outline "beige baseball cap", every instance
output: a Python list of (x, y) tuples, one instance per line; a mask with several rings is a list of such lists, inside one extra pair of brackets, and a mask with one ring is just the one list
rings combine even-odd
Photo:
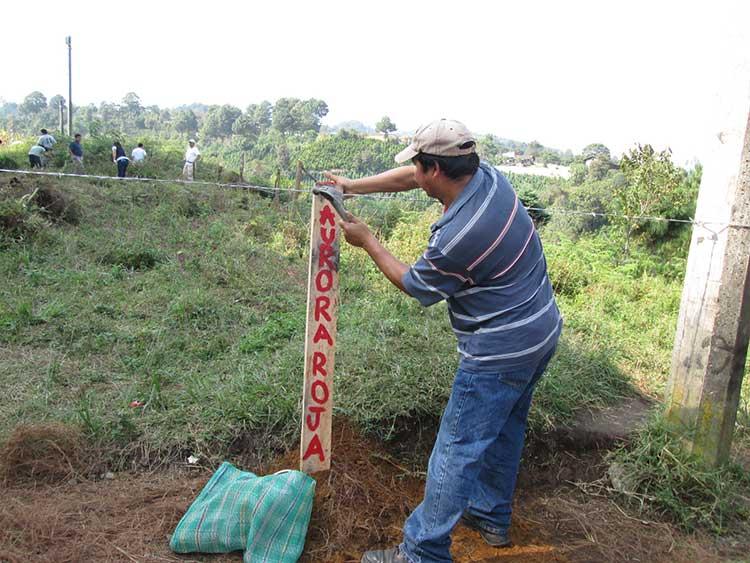
[(464, 124), (457, 121), (443, 118), (421, 127), (416, 132), (410, 145), (395, 156), (395, 161), (399, 164), (411, 159), (419, 153), (424, 153), (437, 156), (461, 156), (476, 152), (476, 140)]

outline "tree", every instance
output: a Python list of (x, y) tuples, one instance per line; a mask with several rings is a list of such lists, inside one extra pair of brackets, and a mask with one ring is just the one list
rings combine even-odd
[(599, 153), (591, 160), (588, 169), (588, 178), (594, 180), (600, 180), (606, 177), (608, 172), (612, 168), (612, 164), (607, 154), (603, 153)]
[(299, 100), (292, 98), (279, 98), (273, 107), (272, 122), (272, 127), (281, 133), (286, 135), (293, 132), (295, 128), (295, 122), (292, 110), (294, 106)]
[(318, 133), (320, 129), (320, 121), (329, 111), (325, 101), (317, 99), (312, 98), (302, 101), (301, 99), (294, 107), (292, 111), (295, 122), (295, 131), (299, 133), (311, 132)]
[(242, 111), (237, 107), (225, 104), (221, 106), (214, 106), (206, 113), (201, 131), (204, 138), (225, 138), (231, 136), (233, 131), (232, 128), (235, 121), (242, 115)]
[(295, 98), (280, 98), (273, 107), (272, 120), (272, 127), (281, 133), (285, 135), (310, 131), (317, 133), (320, 128), (320, 119), (328, 114), (328, 106), (324, 101), (312, 98), (307, 100), (302, 100)]
[(59, 109), (61, 102), (64, 108), (65, 107), (66, 101), (63, 96), (58, 94), (50, 98), (48, 104), (48, 109), (56, 115)]
[(384, 139), (388, 141), (389, 133), (396, 131), (397, 129), (396, 125), (393, 122), (388, 116), (384, 116), (376, 125), (376, 131), (383, 133)]
[(26, 96), (19, 108), (22, 114), (27, 115), (33, 115), (41, 112), (47, 108), (47, 99), (40, 91), (34, 91)]
[(260, 133), (260, 128), (255, 119), (254, 115), (246, 113), (239, 116), (234, 122), (232, 126), (232, 133), (244, 137), (246, 140), (255, 141)]
[(546, 149), (540, 153), (539, 158), (546, 164), (560, 164), (561, 160), (559, 154), (553, 151)]
[(264, 131), (270, 128), (272, 124), (272, 111), (273, 107), (271, 103), (267, 101), (264, 101), (259, 104), (253, 104), (249, 105), (246, 111), (246, 115), (251, 118), (260, 132)]
[[(682, 188), (682, 172), (671, 163), (671, 153), (670, 149), (657, 153), (649, 144), (639, 145), (621, 158), (620, 167), (626, 181), (624, 185), (613, 189), (613, 198), (617, 212), (622, 215), (615, 220), (623, 227), (625, 240), (624, 251), (628, 255), (632, 235), (643, 223), (633, 217), (656, 215), (670, 215), (677, 209), (684, 207), (688, 192)], [(661, 223), (650, 227), (665, 231), (668, 225)]]
[(142, 113), (143, 109), (139, 96), (133, 92), (129, 92), (122, 98), (122, 104), (123, 108), (128, 116), (132, 118), (136, 117)]
[(198, 127), (198, 121), (196, 116), (190, 108), (186, 110), (180, 110), (175, 113), (173, 119), (173, 126), (177, 132), (188, 135), (196, 132)]
[(582, 151), (582, 156), (585, 161), (591, 158), (594, 158), (600, 155), (606, 155), (607, 160), (611, 158), (610, 150), (604, 145), (600, 143), (593, 143), (586, 146)]

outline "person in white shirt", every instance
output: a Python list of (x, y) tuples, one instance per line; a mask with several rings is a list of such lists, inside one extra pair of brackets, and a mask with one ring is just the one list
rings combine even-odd
[(184, 165), (182, 175), (183, 179), (189, 181), (194, 181), (195, 165), (200, 157), (200, 153), (196, 145), (196, 141), (193, 139), (188, 140), (189, 146), (186, 151), (184, 159)]
[(53, 146), (56, 144), (56, 140), (53, 136), (49, 134), (47, 130), (43, 128), (40, 131), (42, 135), (38, 138), (37, 145), (45, 148), (45, 153), (41, 158), (42, 166), (46, 166), (49, 160), (47, 153), (52, 150)]
[(46, 129), (41, 129), (42, 135), (38, 138), (37, 144), (43, 147), (49, 151), (56, 143), (56, 139), (51, 135), (50, 135)]
[(132, 154), (131, 152), (132, 161), (135, 165), (139, 166), (144, 164), (146, 159), (148, 155), (143, 147), (143, 143), (138, 143), (137, 147), (133, 149)]

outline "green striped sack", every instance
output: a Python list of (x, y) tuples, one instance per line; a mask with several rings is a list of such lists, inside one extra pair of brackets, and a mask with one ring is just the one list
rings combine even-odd
[(239, 470), (225, 461), (214, 474), (177, 525), (170, 542), (170, 548), (176, 553), (223, 553), (240, 550), (245, 550), (244, 561), (250, 563), (292, 563), (297, 561), (302, 552), (311, 514), (316, 481), (304, 473), (290, 470), (267, 476), (257, 476), (252, 473)]

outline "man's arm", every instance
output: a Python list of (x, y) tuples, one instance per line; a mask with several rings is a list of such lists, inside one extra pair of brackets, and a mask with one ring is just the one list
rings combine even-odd
[(324, 172), (325, 176), (343, 190), (344, 193), (355, 194), (366, 194), (382, 192), (396, 192), (407, 191), (418, 187), (415, 178), (415, 166), (401, 166), (376, 175), (371, 176), (358, 179), (351, 179), (344, 177), (335, 175), (329, 172)]
[(386, 249), (382, 245), (370, 231), (366, 225), (350, 214), (350, 221), (340, 221), (338, 223), (344, 234), (348, 243), (364, 249), (370, 256), (376, 265), (385, 276), (399, 289), (408, 294), (403, 284), (402, 279), (405, 273), (409, 270), (409, 266), (403, 263), (396, 258)]

